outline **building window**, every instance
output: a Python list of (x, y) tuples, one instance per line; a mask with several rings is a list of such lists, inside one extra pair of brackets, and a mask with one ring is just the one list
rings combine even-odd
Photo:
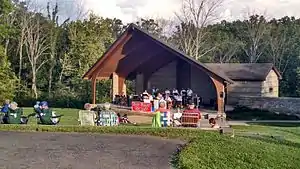
[(273, 87), (269, 88), (269, 92), (272, 93), (273, 92), (273, 88), (271, 88)]

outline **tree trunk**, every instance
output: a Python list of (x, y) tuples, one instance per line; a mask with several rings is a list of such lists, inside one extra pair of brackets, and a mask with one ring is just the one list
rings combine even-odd
[(22, 56), (23, 52), (22, 54), (23, 48), (23, 42), (20, 42), (19, 57), (19, 65), (18, 78), (19, 80), (18, 85), (19, 91), (17, 92), (20, 92), (21, 86), (21, 80), (22, 68), (23, 54)]
[(32, 71), (33, 78), (32, 76), (32, 91), (34, 95), (35, 99), (38, 99), (37, 89), (36, 82), (36, 73), (34, 68)]
[(10, 40), (8, 38), (5, 43), (5, 49), (4, 53), (5, 51), (5, 56), (9, 55), (8, 54), (8, 48)]
[(52, 75), (53, 75), (54, 63), (52, 63), (49, 70), (49, 77), (48, 92), (48, 97), (51, 97), (52, 85), (53, 78)]

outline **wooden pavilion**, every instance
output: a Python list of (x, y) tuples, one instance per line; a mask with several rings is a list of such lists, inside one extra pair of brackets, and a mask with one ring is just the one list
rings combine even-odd
[(134, 24), (131, 24), (117, 40), (112, 45), (96, 63), (87, 71), (83, 77), (85, 79), (92, 80), (92, 103), (95, 104), (96, 100), (96, 81), (103, 79), (112, 79), (112, 96), (126, 94), (126, 89), (125, 80), (135, 80), (136, 88), (136, 92), (140, 93), (145, 90), (150, 89), (154, 86), (160, 89), (170, 88), (169, 89), (175, 88), (179, 89), (184, 88), (191, 88), (202, 97), (206, 97), (215, 100), (217, 104), (217, 109), (219, 113), (224, 113), (225, 87), (229, 84), (234, 82), (224, 74), (213, 70), (183, 53), (175, 48), (151, 35)]

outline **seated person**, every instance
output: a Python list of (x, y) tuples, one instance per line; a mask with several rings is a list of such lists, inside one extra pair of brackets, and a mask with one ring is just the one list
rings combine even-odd
[[(195, 108), (195, 104), (194, 103), (190, 101), (187, 105), (187, 109), (183, 111), (183, 117), (184, 115), (183, 119), (185, 123), (186, 120), (191, 121), (188, 123), (195, 123), (193, 124), (186, 124), (189, 125), (193, 125), (191, 126), (197, 125), (195, 126), (200, 127), (201, 113), (198, 108)], [(185, 116), (190, 116), (187, 118), (185, 118)]]
[(187, 94), (186, 90), (184, 89), (182, 89), (180, 93), (181, 96), (186, 96)]
[(155, 111), (162, 112), (167, 112), (170, 110), (166, 109), (166, 102), (164, 101), (160, 101), (159, 104), (159, 108)]
[(97, 124), (99, 126), (115, 126), (119, 125), (119, 119), (117, 113), (109, 108), (111, 107), (110, 103), (105, 103), (103, 106), (102, 110), (100, 112), (98, 117)]
[(152, 90), (152, 95), (155, 95), (158, 90), (156, 87), (153, 87)]
[(165, 95), (170, 95), (171, 94), (169, 89), (166, 89), (165, 91)]
[(210, 118), (209, 121), (210, 126), (211, 124), (211, 128), (215, 128), (216, 129), (220, 128), (220, 127), (217, 123), (215, 119), (216, 118)]
[(35, 113), (39, 114), (40, 112), (41, 114), (41, 105), (40, 101), (37, 101), (35, 105), (34, 104), (34, 109)]
[(182, 107), (182, 96), (177, 93), (175, 93), (173, 97), (174, 97), (175, 101), (175, 103), (174, 103), (176, 108)]
[(58, 124), (61, 116), (57, 116), (50, 108), (49, 110), (48, 103), (45, 101), (44, 101), (40, 103), (40, 112), (38, 112), (38, 115), (42, 124), (50, 125), (54, 125)]
[(92, 107), (91, 104), (87, 103), (84, 105), (84, 109), (90, 111), (91, 111)]
[(199, 109), (197, 108), (195, 108), (195, 104), (194, 103), (190, 101), (188, 104), (188, 105), (187, 109), (182, 112), (185, 113), (198, 113), (199, 117), (199, 121), (201, 118), (201, 113)]
[(23, 113), (23, 110), (20, 108), (19, 108), (17, 103), (16, 102), (12, 102), (9, 107), (6, 116), (4, 116), (3, 121), (6, 124), (26, 124), (28, 122), (28, 118), (26, 117), (22, 117)]
[(170, 109), (172, 108), (172, 100), (169, 94), (166, 94), (165, 97), (164, 101), (165, 100), (167, 104), (167, 108)]
[(193, 93), (193, 92), (189, 87), (186, 92), (187, 92), (187, 96), (192, 97)]
[(173, 122), (174, 126), (181, 126), (181, 120), (182, 114), (179, 110), (179, 108), (176, 113), (173, 114)]
[(143, 102), (146, 103), (151, 103), (151, 99), (147, 91), (146, 91), (142, 94)]
[(9, 100), (5, 100), (5, 101), (2, 108), (1, 107), (1, 112), (6, 113), (7, 113), (10, 105), (10, 101)]
[(175, 94), (179, 95), (179, 93), (177, 89), (175, 87), (172, 92), (172, 95), (176, 95)]

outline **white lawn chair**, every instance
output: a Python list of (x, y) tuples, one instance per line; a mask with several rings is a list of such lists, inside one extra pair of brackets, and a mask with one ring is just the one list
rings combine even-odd
[(80, 110), (79, 113), (79, 117), (80, 125), (83, 126), (95, 126), (96, 112), (87, 110)]

